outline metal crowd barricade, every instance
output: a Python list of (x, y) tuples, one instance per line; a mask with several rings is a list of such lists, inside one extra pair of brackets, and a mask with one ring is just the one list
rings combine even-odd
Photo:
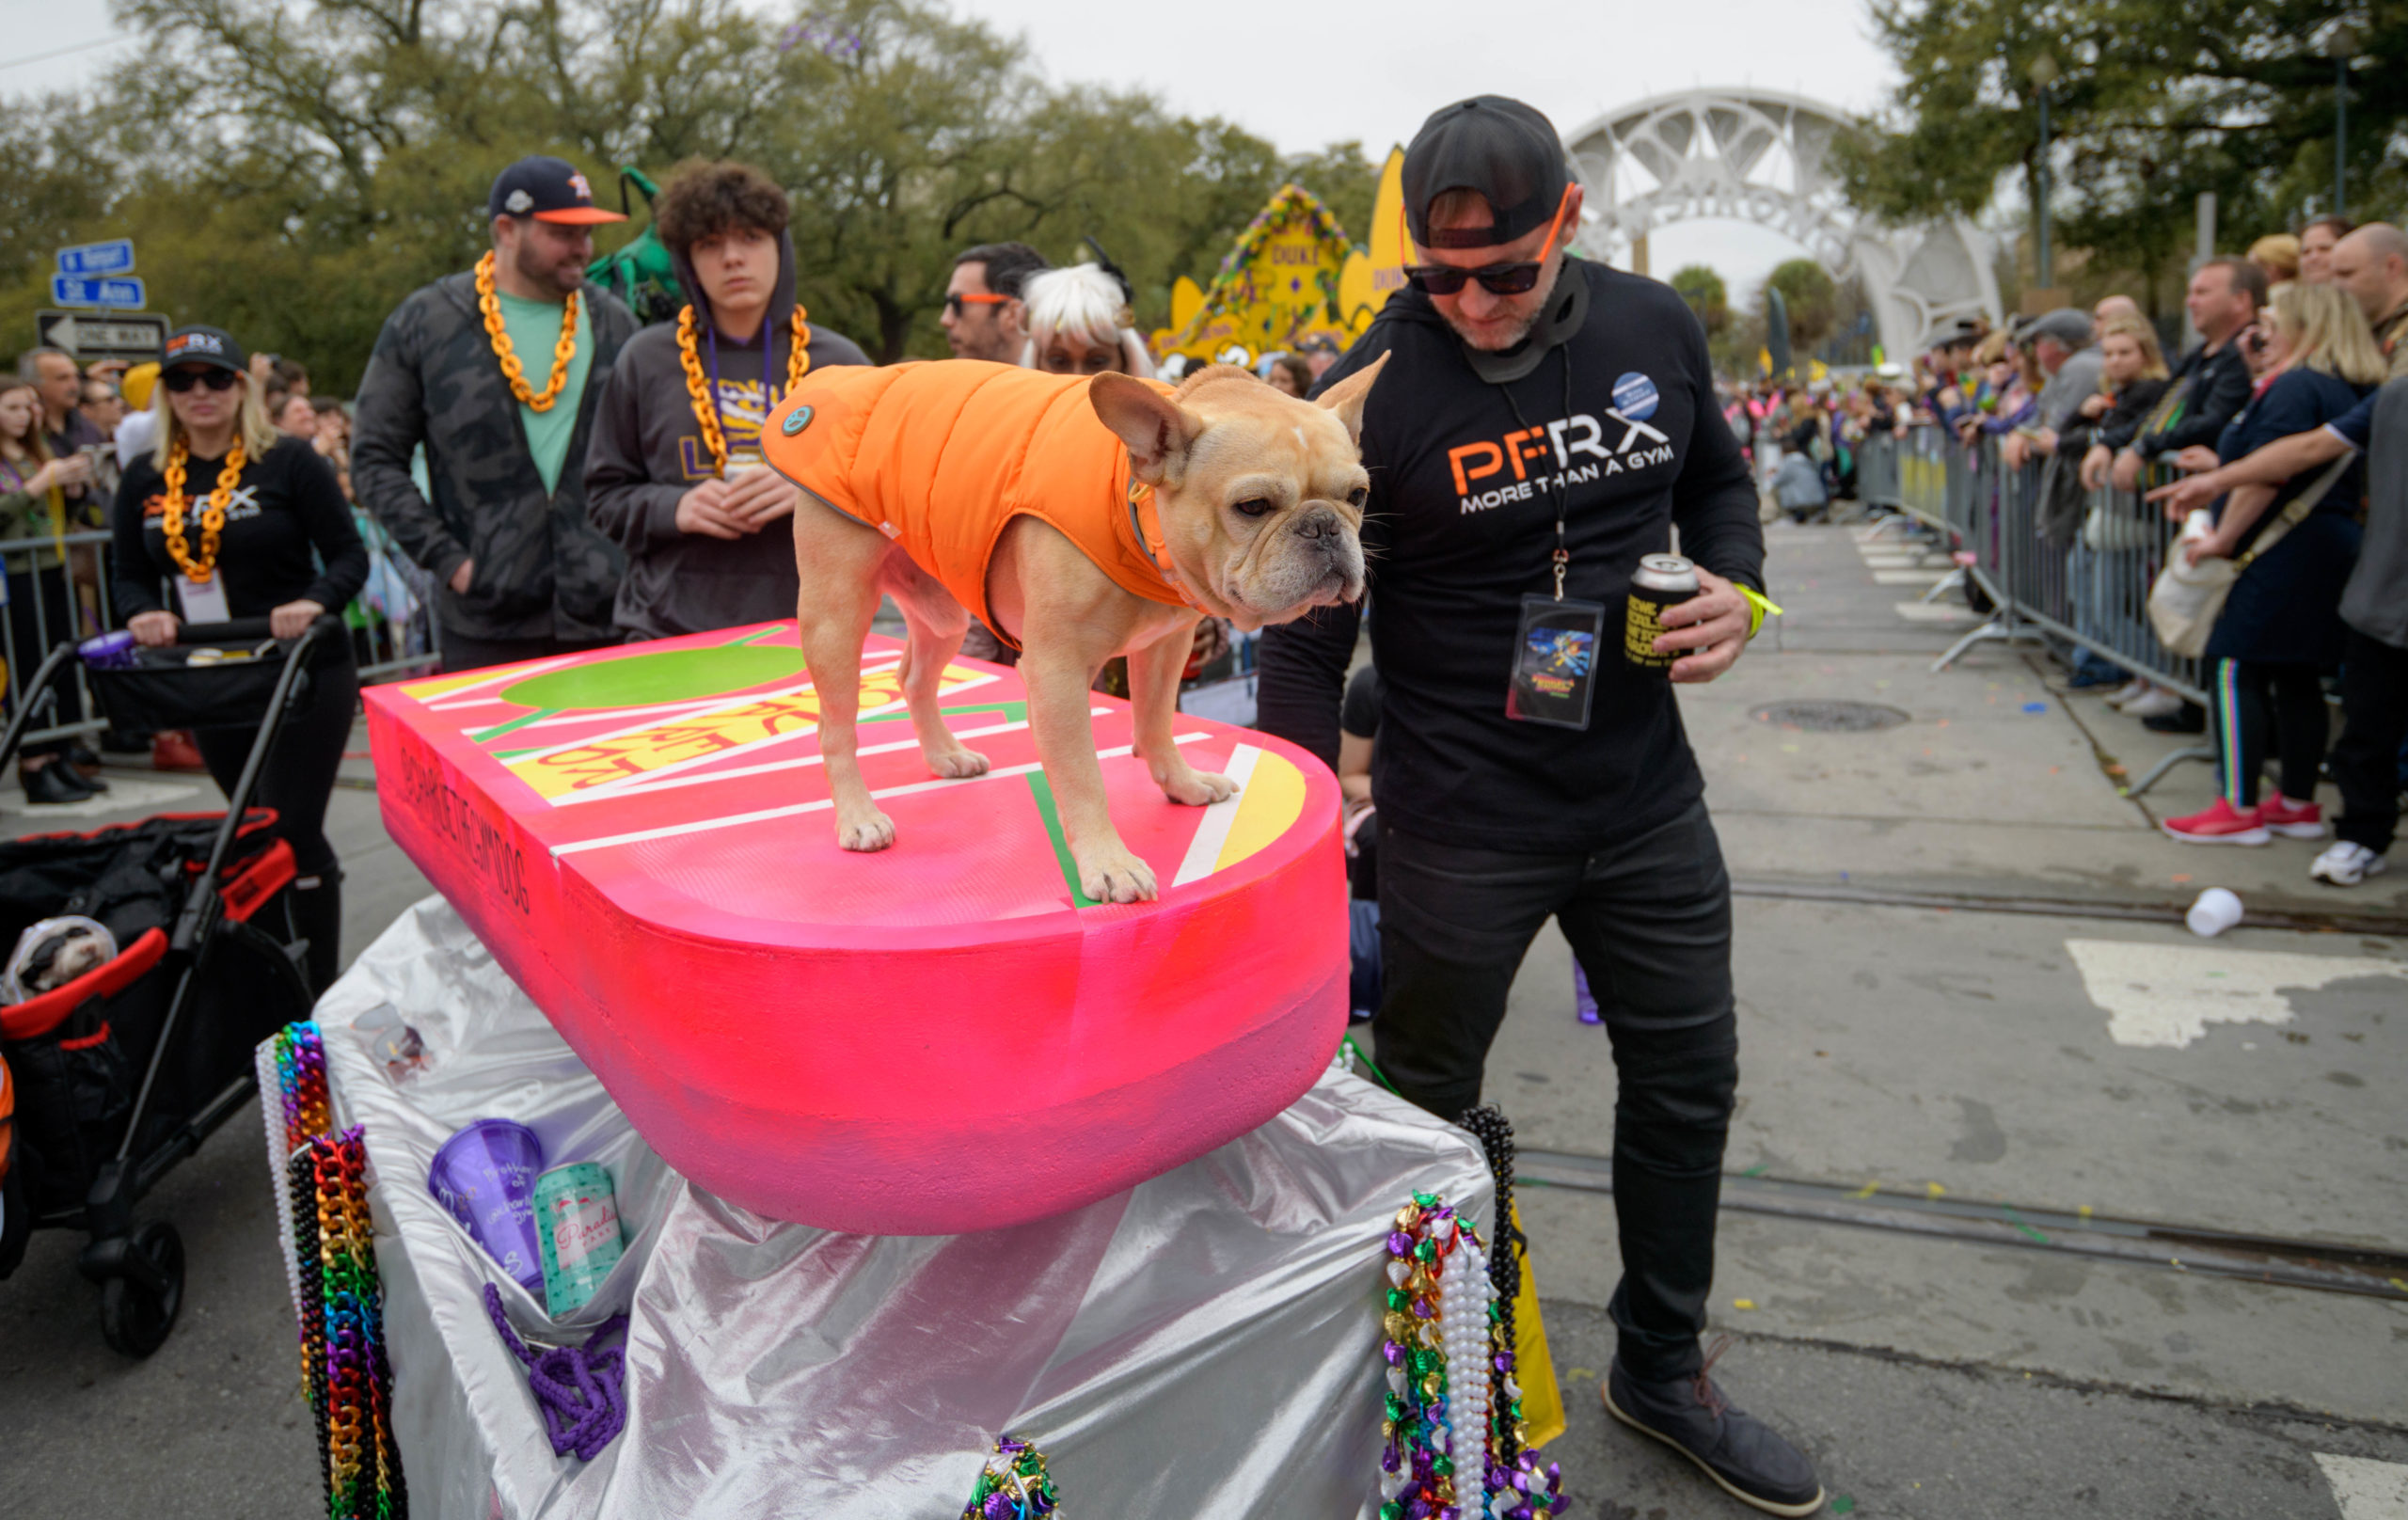
[[(1931, 668), (1943, 671), (1976, 644), (1993, 641), (2051, 642), (2083, 648), (2194, 704), (2206, 705), (2200, 661), (2165, 651), (2147, 617), (2147, 594), (2172, 549), (2179, 528), (2138, 495), (2106, 486), (2091, 491), (2053, 487), (2048, 460), (2035, 458), (2009, 469), (1994, 439), (1963, 446), (1934, 428), (1921, 428), (1901, 465), (1903, 510), (1949, 535), (1962, 551), (1971, 600), (1975, 587), (1990, 604), (1988, 620), (1958, 641)], [(2213, 760), (2213, 747), (2202, 744), (2175, 751), (2129, 785), (2132, 796), (2144, 793), (2176, 765), (2187, 759)], [(2158, 470), (2144, 488), (2174, 478)], [(2063, 472), (2079, 467), (2070, 457), (2055, 467)]]
[[(5, 660), (5, 709), (12, 714), (21, 699), (21, 681), (37, 671), (49, 651), (61, 641), (79, 641), (120, 625), (112, 603), (113, 534), (100, 529), (64, 534), (0, 541), (0, 562), (6, 567), (6, 616), (0, 616), (0, 660)], [(363, 683), (423, 673), (440, 663), (432, 619), (421, 611), (408, 622), (398, 622), (355, 603), (356, 621), (348, 620)], [(44, 720), (23, 735), (23, 743), (87, 737), (108, 728), (77, 661), (71, 676), (73, 698), (62, 703), (56, 688), (43, 693)], [(60, 564), (45, 567), (43, 560), (64, 557)], [(70, 707), (82, 716), (65, 716)]]
[[(112, 612), (109, 570), (110, 533), (99, 529), (0, 541), (0, 562), (6, 568), (6, 617), (0, 617), (0, 658), (5, 658), (7, 709), (13, 715), (21, 699), (21, 681), (37, 671), (53, 647), (62, 641), (79, 640), (117, 625)], [(23, 743), (87, 736), (105, 729), (78, 663), (72, 674), (72, 696), (63, 703), (55, 687), (42, 694), (45, 721), (24, 732)], [(82, 713), (81, 719), (64, 720), (62, 707)]]

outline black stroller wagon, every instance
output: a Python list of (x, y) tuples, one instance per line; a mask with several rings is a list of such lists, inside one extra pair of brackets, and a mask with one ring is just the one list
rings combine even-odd
[[(321, 641), (344, 637), (339, 622), (323, 617), (297, 641), (273, 641), (264, 621), (187, 626), (182, 645), (135, 651), (124, 668), (87, 667), (88, 681), (113, 725), (135, 732), (258, 722), (259, 732), (226, 812), (168, 815), (85, 833), (44, 834), (0, 844), (0, 954), (34, 923), (59, 915), (86, 915), (110, 930), (118, 954), (71, 980), (0, 1009), (0, 1049), (14, 1095), (13, 1132), (0, 1157), (0, 1279), (16, 1269), (32, 1227), (72, 1227), (89, 1233), (76, 1266), (102, 1288), (102, 1333), (116, 1351), (143, 1357), (162, 1345), (181, 1307), (184, 1262), (180, 1236), (166, 1219), (134, 1223), (135, 1203), (256, 1093), (255, 1046), (288, 1022), (307, 1018), (315, 997), (280, 894), (295, 874), (291, 847), (273, 835), (274, 813), (247, 806), (284, 720), (309, 704), (308, 655)], [(76, 646), (62, 643), (27, 683), (0, 746), (4, 767), (53, 682), (73, 678)]]

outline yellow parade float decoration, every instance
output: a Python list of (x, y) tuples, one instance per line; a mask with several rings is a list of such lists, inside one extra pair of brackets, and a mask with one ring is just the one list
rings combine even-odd
[(1295, 348), (1309, 337), (1327, 336), (1344, 347), (1368, 327), (1377, 309), (1402, 282), (1402, 151), (1394, 150), (1383, 170), (1369, 250), (1355, 246), (1321, 201), (1304, 187), (1291, 183), (1277, 192), (1243, 232), (1206, 288), (1182, 276), (1173, 285), (1170, 325), (1152, 334), (1154, 353), (1164, 359), (1176, 353), (1207, 363), (1239, 350), (1249, 366), (1265, 355)]

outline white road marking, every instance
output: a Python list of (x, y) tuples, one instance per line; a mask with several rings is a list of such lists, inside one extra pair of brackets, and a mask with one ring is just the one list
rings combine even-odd
[(2294, 1016), (2284, 989), (2318, 989), (2338, 980), (2374, 976), (2408, 977), (2408, 965), (2382, 959), (2242, 950), (2205, 944), (2167, 944), (2070, 939), (2065, 942), (2093, 1003), (2109, 1015), (2108, 1035), (2124, 1046), (2183, 1048), (2203, 1037), (2210, 1022), (2290, 1023)]
[(1980, 617), (1968, 608), (1951, 604), (1912, 602), (1893, 605), (1897, 614), (1907, 621), (1945, 625), (1960, 625), (1981, 621)]
[(2320, 1452), (2315, 1454), (2344, 1520), (2408, 1520), (2408, 1465)]
[[(594, 849), (705, 831), (829, 810), (834, 806), (832, 798), (697, 821), (634, 831), (552, 847), (550, 853), (555, 858)], [(874, 800), (951, 787), (967, 786), (1042, 770), (1041, 761), (988, 771), (977, 777), (932, 780), (875, 790), (869, 794)], [(1134, 752), (1132, 744), (1098, 752), (1099, 760), (1129, 756)], [(1196, 742), (1210, 737), (1201, 732), (1173, 736), (1176, 743)]]
[(1235, 747), (1224, 771), (1238, 786), (1229, 798), (1205, 807), (1203, 817), (1172, 883), (1180, 886), (1211, 874), (1226, 843), (1260, 752), (1258, 746), (1241, 744)]
[(1944, 578), (1951, 572), (1943, 569), (1880, 569), (1873, 572), (1873, 578), (1878, 585), (1932, 585)]

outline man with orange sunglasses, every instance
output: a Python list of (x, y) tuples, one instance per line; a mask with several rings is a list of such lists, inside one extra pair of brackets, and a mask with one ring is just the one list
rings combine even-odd
[[(1737, 1080), (1730, 885), (1671, 683), (1710, 681), (1731, 667), (1762, 620), (1764, 544), (1751, 473), (1718, 404), (1702, 326), (1669, 286), (1570, 256), (1583, 198), (1548, 119), (1519, 101), (1480, 96), (1436, 112), (1409, 144), (1402, 170), (1409, 281), (1319, 387), (1393, 356), (1362, 425), (1372, 653), (1385, 697), (1370, 788), (1381, 817), (1382, 999), (1373, 1022), (1377, 1064), (1403, 1096), (1450, 1120), (1480, 1102), (1482, 1069), (1528, 944), (1553, 915), (1592, 983), (1619, 1075), (1611, 1164), (1624, 1275), (1610, 1304), (1619, 1347), (1605, 1390), (1608, 1413), (1689, 1457), (1726, 1492), (1770, 1514), (1809, 1515), (1824, 1497), (1810, 1463), (1773, 1428), (1729, 1405), (1699, 1344), (1713, 1272), (1719, 1176)], [(1352, 606), (1263, 632), (1259, 724), (1335, 761), (1341, 689), (1358, 632)], [(1641, 559), (1670, 551), (1675, 528), (1700, 590), (1664, 610), (1653, 667), (1624, 654), (1625, 603)]]
[(954, 356), (1019, 366), (1027, 335), (1022, 290), (1026, 278), (1049, 267), (1042, 256), (1023, 243), (1003, 243), (974, 246), (957, 256), (940, 320)]

